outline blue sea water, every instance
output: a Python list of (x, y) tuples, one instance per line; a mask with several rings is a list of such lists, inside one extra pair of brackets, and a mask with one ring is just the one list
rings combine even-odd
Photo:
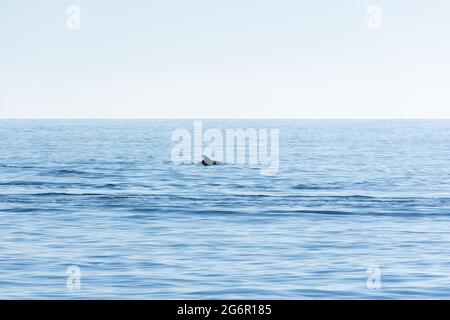
[[(280, 128), (280, 169), (275, 176), (263, 176), (256, 165), (231, 165), (209, 167), (172, 164), (170, 157), (172, 148), (171, 133), (178, 128), (194, 129), (192, 120), (73, 120), (1, 120), (0, 125), (0, 298), (51, 299), (103, 298), (108, 299), (218, 299), (222, 298), (339, 299), (353, 298), (368, 299), (450, 298), (450, 121), (345, 121), (331, 120), (203, 121), (204, 128)], [(77, 265), (81, 271), (79, 290), (67, 285), (67, 267)], [(381, 271), (377, 287), (372, 287), (368, 269)]]

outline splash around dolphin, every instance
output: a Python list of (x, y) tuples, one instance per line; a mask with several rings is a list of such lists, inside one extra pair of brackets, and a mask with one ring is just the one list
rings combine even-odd
[(198, 163), (204, 166), (221, 165), (224, 163), (214, 160), (212, 160), (208, 157), (204, 155), (202, 155), (202, 161)]

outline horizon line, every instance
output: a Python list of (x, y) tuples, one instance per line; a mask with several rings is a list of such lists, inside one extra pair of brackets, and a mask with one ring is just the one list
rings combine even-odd
[(104, 117), (94, 118), (84, 118), (80, 117), (72, 118), (63, 118), (56, 117), (54, 118), (0, 118), (0, 121), (19, 120), (80, 120), (78, 121), (87, 120), (101, 120), (105, 121), (112, 120), (135, 120), (133, 121), (142, 120), (194, 120), (192, 121), (199, 120), (290, 120), (294, 121), (299, 120), (344, 120), (348, 121), (359, 120), (373, 120), (377, 121), (388, 120), (402, 121), (421, 120), (450, 120), (450, 118), (387, 118), (324, 118), (204, 118), (198, 117), (176, 118), (129, 118), (125, 117), (121, 118), (108, 118)]

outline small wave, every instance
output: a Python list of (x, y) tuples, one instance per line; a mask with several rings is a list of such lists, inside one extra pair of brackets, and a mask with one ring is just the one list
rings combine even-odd
[(291, 187), (291, 189), (302, 190), (339, 190), (343, 189), (343, 186), (339, 184), (335, 183), (337, 184), (331, 184), (317, 185), (297, 184)]
[(272, 213), (277, 214), (275, 213), (282, 214), (312, 214), (331, 215), (353, 215), (354, 213), (346, 211), (332, 210), (317, 210), (297, 209), (288, 209), (286, 210), (277, 210), (270, 213)]
[(234, 183), (232, 184), (226, 184), (225, 187), (233, 189), (239, 189), (246, 188), (246, 186), (241, 184)]
[(7, 182), (0, 182), (0, 185), (7, 186), (40, 186), (45, 184), (45, 182), (39, 181), (11, 181)]
[(60, 196), (102, 196), (105, 194), (95, 193), (74, 193), (56, 192), (42, 192), (44, 193), (39, 193), (27, 194), (27, 196), (45, 197)]
[(322, 189), (318, 186), (308, 185), (302, 184), (298, 184), (294, 186), (293, 185), (292, 189), (301, 190), (315, 190)]
[(52, 208), (44, 207), (46, 208), (34, 207), (18, 207), (14, 208), (8, 208), (0, 210), (3, 212), (18, 213), (34, 213), (32, 212), (41, 213), (59, 212), (63, 212), (67, 210), (65, 210), (56, 208)]
[(121, 189), (126, 188), (126, 185), (122, 184), (107, 183), (105, 184), (96, 186), (97, 188), (104, 189)]
[(47, 174), (60, 176), (61, 175), (83, 175), (90, 174), (89, 172), (79, 171), (80, 170), (66, 169), (62, 169), (58, 170), (55, 170), (47, 172)]
[(7, 168), (24, 169), (30, 169), (39, 168), (41, 167), (37, 167), (28, 165), (14, 165), (0, 164), (0, 168)]

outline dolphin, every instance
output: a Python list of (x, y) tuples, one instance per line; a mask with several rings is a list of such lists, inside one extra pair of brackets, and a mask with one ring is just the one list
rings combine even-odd
[(212, 160), (208, 157), (204, 155), (202, 155), (202, 161), (199, 163), (202, 164), (204, 166), (219, 165), (224, 164), (218, 161)]

